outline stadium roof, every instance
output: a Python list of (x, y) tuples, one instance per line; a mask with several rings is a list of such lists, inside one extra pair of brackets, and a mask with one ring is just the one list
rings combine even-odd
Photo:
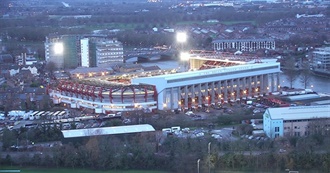
[(66, 130), (62, 130), (62, 135), (63, 133), (64, 138), (86, 137), (91, 136), (106, 135), (123, 134), (130, 133), (149, 132), (155, 131), (155, 130), (151, 125), (147, 124), (142, 124), (140, 125), (136, 125), (120, 126), (108, 127), (96, 128), (82, 129)]
[(195, 78), (198, 76), (205, 76), (207, 77), (209, 75), (217, 75), (217, 76), (223, 73), (234, 72), (239, 73), (239, 71), (246, 70), (263, 69), (261, 68), (276, 66), (279, 64), (277, 63), (259, 63), (255, 64), (247, 64), (232, 66), (226, 67), (222, 67), (204, 70), (200, 70), (194, 71), (184, 72), (172, 74), (161, 75), (149, 77), (144, 77), (151, 80), (154, 79), (161, 78), (167, 80), (178, 80), (186, 78)]
[(268, 108), (264, 115), (268, 113), (272, 119), (295, 120), (311, 119), (316, 118), (330, 118), (330, 105), (321, 105), (319, 106), (301, 106), (293, 107), (273, 108)]

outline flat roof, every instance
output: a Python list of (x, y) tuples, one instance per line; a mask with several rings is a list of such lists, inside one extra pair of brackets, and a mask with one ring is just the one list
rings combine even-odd
[[(215, 75), (224, 73), (231, 72), (241, 73), (241, 71), (248, 70), (253, 70), (266, 68), (275, 67), (279, 69), (279, 63), (275, 62), (270, 62), (272, 63), (264, 63), (248, 64), (244, 64), (226, 67), (222, 67), (210, 69), (193, 71), (184, 72), (172, 74), (168, 74), (155, 76), (149, 77), (141, 77), (144, 78), (152, 80), (152, 78), (162, 78), (166, 80), (167, 81), (172, 80), (176, 80), (188, 78), (194, 78), (198, 76), (202, 76)], [(135, 80), (134, 78), (133, 81)]]
[(118, 126), (110, 127), (94, 128), (82, 129), (66, 130), (62, 130), (62, 135), (63, 133), (64, 138), (86, 137), (91, 136), (108, 135), (121, 134), (133, 133), (146, 132), (151, 132), (156, 130), (150, 125), (148, 124), (142, 124), (140, 125), (136, 125)]
[(305, 100), (318, 98), (321, 97), (317, 94), (301, 94), (303, 95), (288, 96), (287, 98), (291, 101)]
[(265, 114), (269, 113), (271, 119), (295, 120), (309, 119), (318, 118), (330, 118), (330, 105), (321, 105), (317, 106), (300, 106), (292, 107), (272, 108), (268, 108), (265, 113)]

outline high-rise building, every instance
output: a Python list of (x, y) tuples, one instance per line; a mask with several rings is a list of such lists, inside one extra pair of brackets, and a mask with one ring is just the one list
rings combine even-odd
[(110, 39), (105, 36), (98, 36), (58, 35), (46, 37), (45, 48), (45, 60), (48, 62), (53, 62), (57, 68), (62, 69), (70, 69), (82, 66), (85, 67), (90, 67), (105, 66), (110, 65), (114, 63), (118, 63), (123, 62), (123, 47), (122, 43), (114, 39)]
[(71, 35), (53, 35), (46, 37), (45, 46), (45, 60), (48, 62), (53, 62), (57, 68), (64, 69), (71, 68), (75, 68), (82, 65), (81, 64), (80, 55), (81, 55), (80, 50), (80, 44), (79, 40), (81, 39), (81, 36)]
[(90, 62), (89, 49), (89, 40), (88, 38), (84, 38), (80, 40), (81, 54), (81, 66), (84, 67), (89, 67), (91, 66)]
[(116, 40), (112, 40), (104, 39), (106, 40), (101, 40), (97, 42), (96, 43), (96, 66), (100, 66), (109, 65), (115, 63), (122, 63), (123, 61), (123, 47), (122, 43)]

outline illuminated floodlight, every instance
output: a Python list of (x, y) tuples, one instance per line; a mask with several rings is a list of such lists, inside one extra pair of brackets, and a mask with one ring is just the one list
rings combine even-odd
[(54, 46), (54, 53), (57, 54), (62, 54), (64, 50), (63, 43), (55, 43)]
[(180, 59), (183, 61), (188, 61), (190, 58), (190, 54), (186, 52), (181, 52), (180, 55)]
[(176, 34), (176, 38), (179, 43), (185, 43), (187, 40), (187, 34), (184, 32), (179, 32)]

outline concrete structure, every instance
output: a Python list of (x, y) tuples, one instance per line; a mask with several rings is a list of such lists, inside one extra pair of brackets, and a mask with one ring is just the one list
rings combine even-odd
[(312, 57), (312, 66), (313, 72), (317, 73), (318, 74), (326, 76), (330, 75), (330, 47), (327, 47), (323, 48), (316, 48), (314, 52), (313, 50)]
[[(68, 81), (61, 83), (58, 87), (51, 90), (50, 94), (55, 104), (63, 103), (68, 104), (73, 108), (87, 107), (96, 111), (94, 112), (125, 111), (133, 111), (138, 109), (147, 110), (159, 109), (160, 110), (166, 110), (185, 109), (209, 106), (216, 103), (236, 101), (260, 96), (272, 92), (278, 91), (279, 86), (279, 80), (280, 64), (276, 62), (276, 58), (272, 61), (257, 61), (253, 60), (247, 61), (234, 60), (236, 57), (191, 57), (189, 62), (190, 66), (190, 71), (179, 73), (174, 69), (158, 74), (150, 72), (145, 72), (130, 74), (126, 74), (119, 76), (105, 76), (101, 78), (97, 78), (93, 84), (74, 83)], [(103, 85), (97, 86), (96, 82), (100, 84), (103, 80)], [(161, 73), (164, 70), (156, 70)]]
[(84, 67), (89, 67), (91, 66), (90, 62), (89, 53), (89, 40), (88, 38), (84, 38), (80, 40), (81, 54), (81, 66)]
[[(141, 78), (136, 78), (132, 79), (132, 83), (139, 84), (156, 84), (158, 99), (158, 109), (186, 109), (205, 106), (209, 106), (217, 103), (235, 101), (252, 97), (256, 97), (271, 92), (277, 91), (279, 86), (279, 76), (280, 68), (279, 63), (274, 62), (270, 63), (254, 63), (238, 64), (243, 62), (231, 62), (227, 60), (201, 59), (195, 58), (197, 59), (190, 59), (191, 69), (196, 69), (197, 65), (202, 69), (207, 65), (211, 66), (218, 63), (219, 67), (215, 68), (192, 71), (168, 75), (164, 75)], [(234, 64), (231, 66), (226, 66), (231, 63)]]
[(103, 35), (97, 36), (71, 35), (52, 35), (47, 37), (46, 36), (45, 47), (45, 60), (48, 62), (53, 62), (57, 68), (64, 69), (70, 69), (78, 67), (90, 67), (105, 66), (109, 65), (113, 63), (118, 63), (123, 62), (123, 47), (122, 43), (116, 40), (110, 39)]
[(262, 49), (266, 49), (275, 50), (275, 40), (273, 39), (232, 39), (226, 40), (215, 40), (212, 42), (214, 49), (214, 51), (236, 50), (244, 52), (245, 51), (251, 52)]
[(101, 40), (97, 42), (96, 43), (96, 66), (100, 67), (98, 66), (110, 65), (114, 63), (122, 63), (124, 60), (123, 46), (122, 43), (116, 40)]
[[(308, 135), (309, 125), (310, 121), (322, 119), (323, 121), (330, 118), (330, 105), (324, 105), (320, 106), (302, 106), (292, 107), (272, 108), (268, 108), (265, 112), (263, 116), (263, 127), (266, 135), (271, 138), (274, 138), (286, 136), (301, 136)], [(330, 123), (326, 126), (329, 128)]]
[(79, 42), (81, 38), (81, 36), (71, 35), (53, 35), (46, 37), (45, 46), (45, 60), (48, 62), (53, 62), (57, 68), (65, 69), (70, 68), (75, 68), (79, 66), (81, 66), (80, 53), (80, 46)]

